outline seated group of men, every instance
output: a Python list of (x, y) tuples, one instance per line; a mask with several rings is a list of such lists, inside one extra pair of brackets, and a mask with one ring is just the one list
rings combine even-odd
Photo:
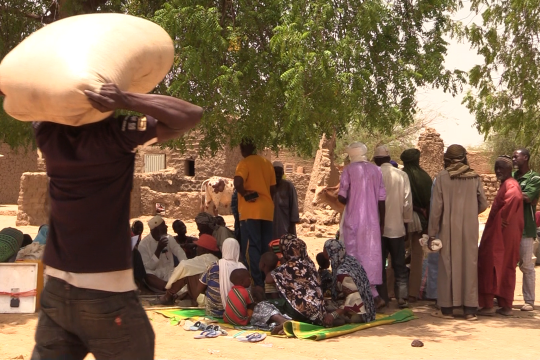
[[(234, 237), (234, 233), (226, 227), (224, 219), (220, 216), (214, 217), (207, 213), (199, 213), (195, 219), (199, 233), (199, 238), (187, 236), (187, 227), (181, 220), (176, 220), (171, 224), (176, 236), (168, 235), (168, 227), (161, 215), (156, 215), (147, 222), (151, 233), (142, 238), (144, 227), (143, 223), (137, 220), (132, 225), (132, 234), (139, 237), (133, 250), (133, 264), (135, 281), (140, 288), (144, 286), (155, 293), (165, 293), (161, 300), (165, 303), (173, 303), (177, 292), (183, 288), (187, 279), (194, 275), (198, 275), (206, 271), (207, 267), (221, 257), (221, 249), (225, 239)], [(179, 289), (171, 292), (171, 287), (175, 281), (179, 283), (173, 287)]]

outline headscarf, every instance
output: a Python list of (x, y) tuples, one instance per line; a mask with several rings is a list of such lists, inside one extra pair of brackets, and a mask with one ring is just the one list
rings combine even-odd
[(362, 266), (357, 259), (352, 256), (347, 254), (344, 246), (342, 242), (335, 239), (330, 239), (325, 242), (324, 246), (329, 256), (332, 268), (333, 284), (332, 291), (332, 295), (335, 300), (337, 297), (337, 279), (338, 275), (347, 275), (352, 278), (356, 286), (363, 301), (366, 312), (366, 323), (375, 320), (376, 310), (370, 285), (367, 274)]
[(6, 262), (16, 255), (20, 248), (23, 241), (23, 234), (20, 230), (13, 228), (9, 227), (1, 230), (0, 233), (0, 262)]
[(233, 271), (237, 269), (245, 269), (245, 267), (242, 263), (238, 261), (240, 253), (240, 246), (238, 241), (233, 238), (227, 238), (224, 242), (222, 248), (222, 259), (218, 260), (219, 272), (219, 279), (221, 300), (224, 308), (226, 309), (228, 293), (232, 289), (233, 285), (230, 280), (230, 276)]
[(353, 162), (360, 162), (367, 161), (367, 157), (366, 156), (367, 152), (367, 148), (366, 145), (360, 142), (355, 142), (351, 144), (350, 144), (346, 151), (348, 153), (350, 161)]
[[(420, 208), (427, 209), (430, 203), (431, 195), (432, 179), (428, 173), (421, 168), (419, 164), (420, 156), (420, 151), (417, 149), (407, 149), (401, 154), (400, 158), (403, 162), (404, 167), (402, 169), (408, 176), (412, 193), (413, 205)], [(421, 213), (417, 213), (420, 219), (423, 228), (427, 228), (427, 221)]]
[(35, 236), (34, 242), (43, 245), (47, 244), (46, 243), (47, 236), (48, 234), (49, 226), (45, 224), (41, 226), (36, 237)]
[(280, 242), (283, 257), (281, 266), (272, 271), (272, 276), (278, 289), (296, 311), (314, 323), (321, 324), (325, 313), (324, 300), (319, 276), (314, 263), (308, 256), (307, 249), (305, 242), (297, 238), (295, 235), (288, 234), (281, 237)]
[(204, 225), (208, 225), (213, 231), (217, 227), (216, 222), (214, 217), (209, 214), (205, 212), (201, 212), (196, 216), (195, 221), (197, 224)]
[(453, 144), (448, 147), (443, 159), (451, 165), (446, 166), (446, 169), (450, 175), (451, 179), (470, 179), (480, 177), (477, 173), (467, 165), (466, 150), (463, 146), (457, 144)]

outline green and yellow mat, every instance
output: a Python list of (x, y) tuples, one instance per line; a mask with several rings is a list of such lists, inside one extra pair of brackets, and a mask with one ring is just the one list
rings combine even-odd
[[(411, 309), (404, 309), (391, 315), (378, 314), (375, 321), (365, 324), (347, 324), (342, 326), (331, 328), (327, 328), (320, 326), (294, 321), (287, 321), (284, 325), (284, 332), (289, 337), (294, 337), (302, 339), (314, 340), (318, 341), (352, 333), (358, 331), (378, 326), (407, 322), (416, 318)], [(183, 320), (189, 319), (193, 321), (208, 319), (205, 315), (204, 309), (169, 309), (165, 310), (153, 310), (156, 312), (170, 319), (171, 325), (177, 325)], [(211, 318), (211, 319), (223, 325), (223, 320), (219, 318)]]
[(382, 325), (386, 325), (406, 322), (416, 318), (411, 309), (403, 309), (391, 315), (376, 314), (376, 320), (365, 324), (347, 324), (342, 326), (330, 328), (293, 321), (289, 321), (284, 324), (284, 331), (287, 336), (318, 341), (352, 333), (358, 331)]

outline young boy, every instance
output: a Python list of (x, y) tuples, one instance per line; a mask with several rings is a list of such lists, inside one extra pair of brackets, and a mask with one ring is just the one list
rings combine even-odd
[(244, 326), (249, 324), (255, 304), (251, 295), (247, 288), (251, 287), (251, 279), (249, 271), (246, 269), (237, 269), (231, 272), (230, 279), (234, 285), (228, 294), (227, 303), (223, 317), (224, 322), (231, 324), (231, 325)]
[[(260, 271), (265, 275), (265, 277), (270, 276), (270, 274), (277, 266), (279, 260), (277, 255), (272, 251), (268, 251), (262, 255), (260, 260), (259, 267)], [(265, 282), (265, 295), (267, 299), (275, 299), (279, 298), (279, 292), (274, 283), (270, 284)]]
[(321, 288), (323, 292), (324, 296), (331, 296), (331, 292), (333, 284), (333, 278), (331, 272), (328, 270), (330, 266), (330, 261), (326, 258), (322, 252), (317, 254), (316, 259), (319, 266), (318, 272), (321, 279)]

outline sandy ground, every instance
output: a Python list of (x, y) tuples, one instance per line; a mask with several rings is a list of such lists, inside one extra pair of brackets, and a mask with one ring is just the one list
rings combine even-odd
[[(468, 322), (458, 317), (454, 320), (445, 320), (432, 317), (430, 313), (435, 310), (432, 302), (420, 302), (411, 307), (418, 319), (402, 324), (381, 326), (333, 339), (316, 342), (307, 340), (289, 339), (270, 337), (259, 344), (239, 343), (231, 337), (224, 337), (215, 339), (193, 340), (193, 332), (184, 331), (180, 326), (170, 326), (169, 320), (151, 310), (147, 312), (156, 333), (155, 359), (207, 359), (211, 358), (228, 359), (350, 359), (461, 359), (465, 358), (486, 359), (540, 359), (540, 346), (537, 341), (540, 337), (540, 310), (532, 312), (522, 312), (518, 309), (523, 303), (521, 292), (521, 274), (518, 270), (514, 316), (509, 318), (497, 316), (490, 318), (483, 317), (476, 322)], [(37, 321), (37, 314), (20, 315), (0, 314), (0, 359), (29, 359), (34, 344), (33, 337)], [(325, 238), (304, 238), (312, 255), (321, 251)], [(15, 216), (0, 215), (0, 228), (15, 225)], [(410, 344), (415, 339), (423, 340), (425, 346), (421, 348), (413, 348)], [(37, 227), (24, 227), (20, 228), (34, 237), (37, 232)], [(197, 234), (194, 222), (187, 222), (188, 234)], [(386, 312), (390, 313), (396, 310), (396, 305), (394, 300)], [(0, 206), (0, 214), (13, 209), (4, 206)], [(540, 281), (537, 281), (537, 293), (540, 294)], [(231, 224), (231, 217), (226, 217), (227, 224)], [(90, 354), (86, 359), (94, 359)], [(142, 217), (143, 222), (149, 217)], [(536, 273), (540, 273), (539, 266)], [(537, 300), (536, 307), (540, 306)], [(168, 220), (169, 225), (173, 222)]]

